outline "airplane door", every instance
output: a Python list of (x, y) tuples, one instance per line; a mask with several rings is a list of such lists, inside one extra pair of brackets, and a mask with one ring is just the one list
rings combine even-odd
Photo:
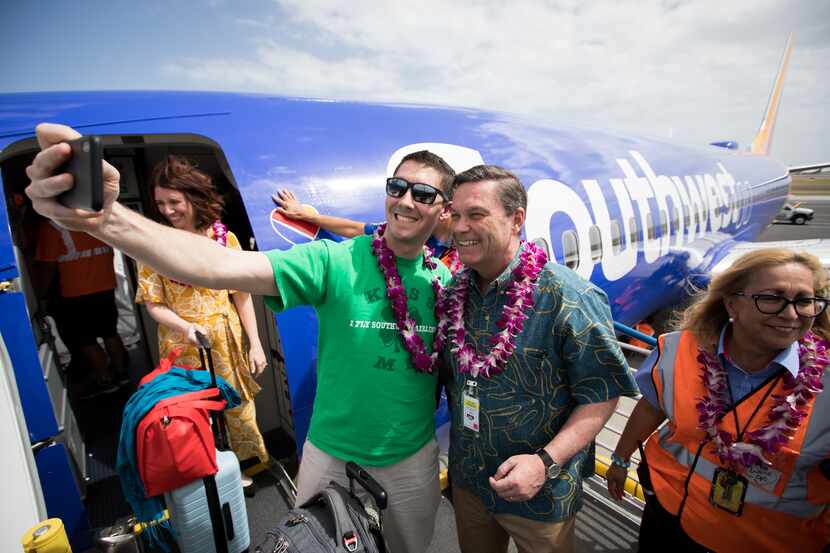
[(89, 547), (88, 524), (80, 493), (76, 485), (67, 451), (64, 445), (54, 440), (64, 430), (59, 427), (49, 395), (24, 295), (21, 291), (20, 275), (9, 225), (8, 196), (0, 176), (0, 186), (4, 191), (0, 205), (0, 333), (5, 343), (18, 391), (29, 439), (37, 468), (48, 516), (62, 519), (73, 546), (79, 550)]
[(24, 295), (20, 292), (19, 272), (9, 229), (8, 210), (4, 202), (3, 208), (0, 212), (0, 229), (4, 229), (0, 234), (0, 329), (5, 339), (14, 368), (23, 411), (27, 422), (30, 440), (34, 443), (48, 439), (58, 433), (58, 424), (53, 412), (37, 353), (37, 347), (31, 330), (30, 319), (26, 308)]

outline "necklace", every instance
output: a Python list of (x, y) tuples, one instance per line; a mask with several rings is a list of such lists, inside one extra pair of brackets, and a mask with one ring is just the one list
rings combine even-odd
[[(447, 323), (442, 316), (441, 285), (437, 276), (431, 281), (435, 297), (434, 316), (438, 323), (433, 338), (432, 353), (427, 353), (423, 339), (416, 333), (416, 324), (409, 313), (407, 305), (408, 298), (396, 266), (396, 257), (383, 236), (386, 229), (386, 223), (378, 226), (373, 236), (372, 249), (386, 284), (386, 292), (404, 347), (410, 355), (410, 360), (417, 371), (431, 374), (443, 345)], [(434, 271), (437, 267), (431, 249), (425, 245), (423, 257), (424, 267)]]
[(213, 234), (212, 238), (217, 242), (223, 246), (227, 246), (227, 228), (221, 221), (217, 219), (212, 225), (211, 229)]
[(459, 371), (476, 377), (480, 374), (490, 377), (502, 372), (515, 348), (515, 339), (522, 330), (524, 320), (528, 318), (527, 314), (533, 307), (533, 292), (540, 273), (548, 259), (543, 250), (531, 242), (524, 242), (519, 261), (513, 270), (510, 286), (506, 292), (508, 299), (503, 308), (502, 315), (496, 326), (501, 330), (489, 339), (492, 346), (487, 356), (478, 355), (473, 347), (466, 342), (466, 333), (464, 325), (464, 310), (472, 273), (471, 269), (465, 268), (457, 274), (457, 286), (444, 297), (444, 310), (449, 323), (449, 331), (452, 337), (451, 350), (458, 360)]
[(772, 395), (773, 403), (763, 427), (736, 438), (729, 432), (719, 426), (730, 406), (726, 400), (729, 394), (727, 372), (718, 358), (707, 351), (699, 349), (698, 361), (702, 364), (704, 386), (707, 394), (697, 402), (699, 428), (707, 434), (703, 441), (712, 441), (715, 452), (722, 463), (735, 472), (741, 473), (752, 466), (772, 464), (769, 459), (790, 439), (808, 413), (808, 400), (824, 389), (820, 379), (829, 362), (827, 352), (828, 342), (809, 331), (798, 343), (800, 368), (796, 378), (786, 371), (783, 376), (783, 393)]

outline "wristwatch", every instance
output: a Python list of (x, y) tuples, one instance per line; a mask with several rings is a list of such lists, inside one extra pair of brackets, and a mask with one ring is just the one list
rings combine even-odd
[(546, 480), (551, 480), (557, 478), (562, 471), (561, 466), (555, 462), (549, 454), (543, 447), (535, 451), (535, 454), (539, 456), (543, 462), (545, 468)]

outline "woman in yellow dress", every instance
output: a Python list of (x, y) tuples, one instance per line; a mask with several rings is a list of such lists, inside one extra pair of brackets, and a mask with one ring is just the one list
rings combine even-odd
[[(149, 315), (157, 322), (160, 356), (165, 357), (175, 347), (184, 348), (176, 364), (199, 367), (200, 363), (195, 333), (200, 330), (211, 342), (215, 371), (237, 390), (242, 399), (241, 406), (225, 411), (230, 444), (240, 461), (255, 457), (266, 463), (268, 456), (262, 436), (257, 426), (254, 399), (260, 388), (255, 379), (266, 367), (266, 358), (258, 336), (256, 320), (250, 294), (231, 290), (216, 290), (196, 287), (164, 277), (149, 267), (140, 264), (136, 303), (145, 303)], [(171, 155), (155, 168), (152, 177), (152, 193), (157, 219), (176, 228), (202, 235), (228, 247), (240, 249), (238, 239), (219, 221), (224, 201), (212, 186), (211, 177), (199, 170), (185, 158)], [(243, 476), (243, 485), (248, 485), (251, 480)], [(243, 327), (247, 343), (247, 353), (243, 340)]]

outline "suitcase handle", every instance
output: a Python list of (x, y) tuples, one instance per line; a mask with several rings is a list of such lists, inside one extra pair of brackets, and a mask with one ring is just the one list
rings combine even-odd
[(354, 488), (354, 481), (357, 481), (373, 498), (378, 509), (382, 510), (386, 508), (388, 499), (387, 493), (379, 483), (364, 469), (355, 462), (349, 461), (346, 465), (346, 471), (350, 484), (350, 494), (355, 497)]
[(209, 350), (211, 346), (209, 340), (204, 334), (197, 330), (195, 331), (195, 335), (199, 344), (202, 349)]
[[(197, 330), (195, 334), (200, 345), (199, 354), (202, 367), (208, 369), (210, 375), (212, 387), (216, 390), (217, 395), (222, 396), (217, 386), (215, 372), (212, 358), (210, 342), (204, 334)], [(229, 446), (228, 434), (223, 412), (211, 411), (210, 415), (214, 424), (212, 426), (217, 443), (217, 448), (221, 450), (227, 450)]]

